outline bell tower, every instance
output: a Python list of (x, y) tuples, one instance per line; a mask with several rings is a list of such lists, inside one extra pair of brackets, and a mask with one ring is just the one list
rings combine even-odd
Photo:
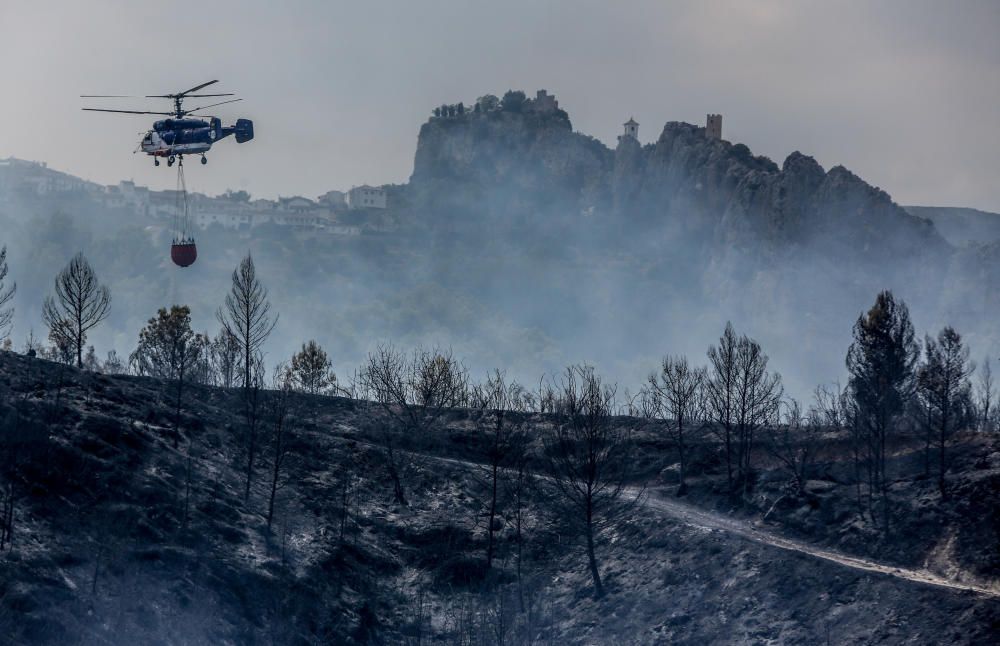
[(638, 138), (638, 128), (639, 124), (633, 119), (635, 118), (631, 118), (626, 122), (624, 124), (624, 137), (631, 137), (637, 140)]

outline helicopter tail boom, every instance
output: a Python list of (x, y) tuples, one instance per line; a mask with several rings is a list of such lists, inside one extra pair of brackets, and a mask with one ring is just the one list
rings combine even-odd
[(212, 117), (211, 126), (216, 140), (224, 138), (234, 134), (237, 143), (244, 143), (253, 139), (254, 136), (253, 123), (250, 119), (237, 119), (236, 123), (232, 126), (222, 126), (221, 122), (218, 118)]

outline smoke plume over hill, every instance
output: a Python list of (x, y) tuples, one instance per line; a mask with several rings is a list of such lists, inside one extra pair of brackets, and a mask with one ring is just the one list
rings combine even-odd
[[(1000, 248), (996, 244), (954, 246), (943, 238), (930, 220), (908, 213), (883, 192), (840, 166), (825, 170), (810, 157), (795, 151), (780, 166), (741, 144), (707, 136), (704, 127), (668, 122), (654, 143), (643, 145), (627, 135), (613, 148), (573, 130), (568, 114), (549, 101), (510, 93), (501, 101), (481, 100), (471, 108), (446, 106), (421, 127), (410, 183), (390, 188), (386, 212), (343, 212), (330, 220), (359, 227), (360, 236), (331, 235), (318, 229), (271, 224), (231, 230), (213, 224), (199, 234), (200, 260), (189, 270), (177, 270), (168, 261), (169, 223), (135, 211), (128, 203), (111, 205), (92, 190), (39, 193), (0, 183), (0, 214), (13, 277), (19, 283), (14, 337), (19, 347), (30, 330), (44, 338), (39, 308), (55, 274), (76, 250), (83, 250), (114, 294), (112, 317), (91, 339), (100, 355), (113, 348), (127, 355), (143, 321), (174, 300), (191, 305), (196, 327), (211, 332), (234, 265), (250, 249), (282, 319), (266, 350), (269, 363), (284, 359), (305, 340), (314, 337), (330, 350), (339, 373), (350, 372), (377, 343), (449, 345), (476, 372), (502, 366), (527, 384), (572, 362), (587, 360), (625, 385), (639, 383), (663, 353), (686, 353), (698, 361), (728, 320), (761, 342), (793, 393), (804, 394), (816, 384), (841, 378), (852, 323), (880, 289), (890, 288), (908, 303), (920, 333), (952, 324), (966, 336), (976, 356), (1000, 350), (994, 327), (1000, 313)], [(251, 223), (256, 215), (250, 202), (244, 207)]]

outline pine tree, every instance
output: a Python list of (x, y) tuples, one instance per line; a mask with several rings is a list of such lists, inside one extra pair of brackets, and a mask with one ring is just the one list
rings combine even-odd
[(45, 299), (43, 310), (43, 318), (50, 330), (50, 339), (64, 357), (75, 357), (77, 368), (83, 368), (83, 354), (88, 332), (106, 318), (110, 309), (111, 297), (109, 289), (100, 283), (93, 269), (82, 253), (78, 253), (58, 275), (55, 281), (55, 298), (50, 296)]
[(918, 384), (920, 395), (929, 414), (931, 436), (937, 449), (938, 457), (938, 484), (942, 497), (947, 495), (945, 477), (947, 469), (947, 448), (955, 431), (972, 418), (972, 386), (969, 378), (975, 367), (969, 361), (969, 349), (963, 345), (961, 337), (950, 325), (943, 329), (935, 339), (928, 336), (925, 341), (925, 359), (918, 371)]
[(249, 253), (232, 273), (232, 284), (230, 292), (226, 297), (224, 307), (218, 310), (217, 317), (224, 330), (235, 339), (239, 346), (242, 357), (243, 388), (250, 388), (253, 384), (253, 363), (261, 347), (276, 325), (278, 318), (276, 314), (272, 316), (268, 292), (256, 275), (256, 269), (252, 258)]
[(327, 354), (320, 345), (312, 340), (302, 345), (302, 349), (292, 357), (290, 369), (293, 387), (297, 390), (311, 394), (324, 394), (336, 388), (337, 380), (336, 376), (331, 369), (332, 363)]
[(885, 529), (889, 528), (888, 478), (886, 471), (887, 442), (915, 389), (915, 366), (920, 356), (907, 306), (901, 301), (897, 301), (890, 291), (883, 291), (878, 295), (872, 308), (857, 319), (853, 332), (854, 340), (845, 359), (850, 376), (848, 387), (860, 429), (865, 439), (865, 453), (868, 478), (869, 510), (874, 515), (874, 495), (879, 495)]
[(185, 383), (191, 381), (196, 366), (201, 360), (207, 349), (209, 341), (204, 335), (192, 332), (190, 310), (187, 306), (174, 305), (168, 310), (162, 307), (140, 332), (138, 347), (130, 357), (130, 363), (135, 374), (152, 376), (172, 380), (176, 383), (174, 441), (176, 447)]

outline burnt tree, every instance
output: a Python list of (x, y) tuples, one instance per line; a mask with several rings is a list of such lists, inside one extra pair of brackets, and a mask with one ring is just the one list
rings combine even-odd
[(942, 497), (947, 495), (945, 476), (948, 467), (947, 450), (955, 431), (973, 420), (972, 388), (970, 378), (975, 366), (969, 362), (969, 349), (963, 344), (961, 336), (950, 326), (943, 329), (935, 339), (928, 336), (925, 340), (925, 358), (917, 371), (917, 390), (926, 410), (929, 434), (928, 440), (933, 442), (937, 451), (938, 463), (938, 486)]
[(190, 309), (186, 306), (174, 305), (168, 310), (162, 307), (140, 332), (137, 348), (130, 356), (129, 362), (135, 374), (155, 377), (171, 381), (175, 383), (174, 406), (174, 447), (177, 448), (180, 419), (183, 403), (184, 386), (191, 381), (199, 381), (201, 376), (195, 369), (206, 353), (209, 343), (207, 337), (192, 331)]
[(495, 370), (485, 382), (472, 388), (471, 404), (477, 427), (485, 437), (483, 442), (485, 471), (484, 487), (486, 492), (484, 504), (487, 525), (487, 569), (492, 567), (497, 544), (496, 535), (499, 529), (498, 518), (507, 470), (515, 465), (517, 451), (523, 446), (523, 429), (516, 419), (516, 415), (520, 410), (520, 386), (515, 382), (509, 381), (501, 371)]
[(254, 359), (260, 351), (261, 347), (276, 325), (278, 318), (276, 314), (272, 316), (267, 290), (258, 278), (252, 256), (248, 254), (232, 273), (230, 291), (226, 296), (224, 306), (217, 311), (217, 318), (225, 332), (233, 338), (239, 346), (242, 362), (243, 387), (248, 390), (252, 385), (253, 376), (252, 372)]
[(687, 472), (687, 436), (702, 421), (704, 410), (702, 395), (702, 389), (706, 379), (705, 369), (691, 367), (686, 358), (681, 356), (673, 357), (668, 356), (663, 359), (660, 370), (648, 376), (648, 385), (652, 397), (650, 401), (653, 414), (667, 421), (670, 439), (677, 448), (679, 461), (679, 482), (678, 495), (683, 495), (686, 491), (685, 477)]
[(380, 438), (389, 477), (392, 482), (395, 501), (399, 504), (407, 504), (403, 480), (408, 460), (407, 453), (399, 449), (400, 438), (411, 435), (425, 440), (429, 431), (433, 429), (447, 410), (467, 401), (468, 379), (466, 369), (448, 351), (419, 349), (408, 355), (390, 346), (379, 346), (369, 357), (358, 379), (366, 397), (372, 398), (386, 414), (391, 422), (381, 425)]
[(568, 368), (557, 387), (558, 401), (551, 431), (545, 439), (545, 453), (548, 458), (551, 478), (559, 495), (557, 505), (561, 518), (574, 528), (585, 544), (586, 556), (596, 598), (605, 594), (596, 553), (596, 544), (602, 530), (620, 521), (630, 513), (642, 492), (628, 488), (630, 472), (630, 429), (612, 418), (612, 412), (615, 408), (615, 388), (605, 385), (589, 366), (574, 366)]
[(710, 371), (706, 380), (705, 392), (707, 411), (716, 433), (720, 435), (725, 449), (728, 488), (731, 493), (740, 491), (745, 495), (750, 489), (753, 476), (753, 454), (757, 432), (777, 419), (782, 393), (781, 376), (768, 370), (768, 358), (758, 343), (745, 335), (737, 336), (731, 324), (727, 324), (718, 346), (710, 346), (708, 353)]
[(887, 460), (888, 440), (894, 431), (916, 387), (915, 367), (920, 356), (907, 306), (901, 301), (897, 301), (890, 291), (883, 291), (877, 297), (874, 305), (857, 319), (853, 332), (854, 340), (848, 351), (846, 365), (850, 375), (848, 386), (857, 429), (864, 439), (864, 463), (866, 467), (869, 509), (874, 519), (874, 499), (877, 494), (880, 503), (884, 527), (888, 530), (891, 516), (888, 489)]
[(292, 375), (283, 365), (275, 368), (272, 390), (267, 393), (266, 415), (269, 426), (268, 448), (271, 460), (270, 470), (268, 503), (266, 516), (267, 524), (267, 532), (269, 540), (275, 511), (276, 501), (279, 492), (284, 486), (286, 481), (284, 470), (291, 453), (294, 440), (294, 421), (292, 417)]
[(77, 253), (55, 279), (55, 297), (49, 296), (44, 301), (42, 315), (50, 330), (50, 337), (64, 359), (75, 357), (77, 368), (83, 368), (83, 354), (88, 332), (107, 317), (110, 309), (111, 297), (109, 289), (100, 283), (93, 269), (82, 253)]

